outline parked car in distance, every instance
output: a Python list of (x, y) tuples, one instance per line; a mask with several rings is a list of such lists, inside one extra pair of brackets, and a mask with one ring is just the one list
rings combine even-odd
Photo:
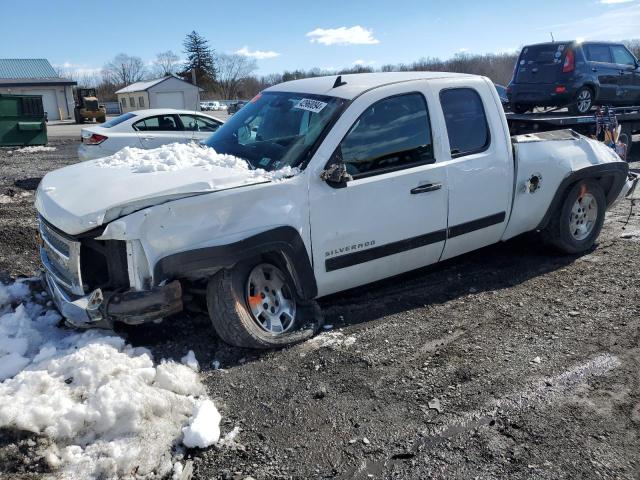
[(207, 111), (209, 110), (208, 103), (209, 102), (200, 102), (200, 107), (201, 111)]
[(148, 149), (156, 148), (165, 144), (179, 142), (200, 141), (206, 139), (222, 125), (223, 121), (191, 111), (170, 109), (149, 109), (125, 113), (102, 124), (81, 129), (81, 143), (78, 148), (78, 155), (81, 160), (95, 159), (111, 155), (127, 146)]
[(640, 65), (635, 57), (622, 43), (602, 42), (585, 42), (569, 41), (544, 43), (526, 46), (522, 49), (514, 69), (514, 74), (507, 91), (512, 108), (516, 113), (523, 113), (538, 106), (553, 107), (567, 106), (571, 114), (584, 114), (589, 112), (594, 105), (628, 106), (640, 104)]
[(216, 168), (193, 167), (165, 172), (135, 173), (126, 168), (80, 163), (46, 174), (35, 195), (43, 245), (40, 252), (49, 293), (68, 322), (79, 327), (108, 326), (116, 321), (134, 324), (153, 321), (183, 309), (182, 287), (202, 293), (214, 327), (223, 341), (243, 347), (266, 348), (281, 346), (305, 339), (321, 325), (311, 300), (430, 265), (530, 231), (543, 231), (555, 248), (573, 255), (593, 247), (602, 227), (606, 209), (633, 190), (638, 178), (613, 150), (601, 143), (567, 130), (511, 137), (493, 84), (487, 77), (437, 72), (403, 72), (348, 75), (302, 79), (272, 86), (241, 110), (204, 143), (213, 162), (219, 154), (244, 159), (249, 169), (222, 158)]
[(230, 115), (234, 114), (247, 104), (248, 102), (243, 100), (239, 100), (239, 101), (232, 102), (229, 104), (227, 112)]

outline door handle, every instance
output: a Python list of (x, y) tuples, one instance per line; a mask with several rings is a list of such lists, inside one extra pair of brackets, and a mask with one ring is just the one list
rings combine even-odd
[(142, 136), (141, 138), (144, 140), (151, 140), (155, 138), (155, 136)]
[(593, 72), (597, 72), (598, 70), (598, 69), (594, 67), (591, 69)]
[(414, 188), (410, 190), (411, 195), (412, 194), (417, 194), (435, 191), (441, 189), (442, 187), (442, 183), (431, 183), (423, 185)]

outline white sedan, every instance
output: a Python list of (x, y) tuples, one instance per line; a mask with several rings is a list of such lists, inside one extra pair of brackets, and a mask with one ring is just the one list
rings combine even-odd
[(163, 145), (177, 142), (184, 143), (205, 140), (223, 124), (221, 120), (193, 111), (170, 109), (150, 109), (125, 113), (102, 124), (84, 128), (81, 132), (81, 143), (78, 149), (79, 160), (87, 160), (105, 157), (113, 154), (127, 146), (146, 149), (152, 149)]

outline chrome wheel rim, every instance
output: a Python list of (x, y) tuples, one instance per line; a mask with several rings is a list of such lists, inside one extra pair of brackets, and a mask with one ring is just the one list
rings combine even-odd
[(246, 288), (246, 301), (253, 319), (262, 330), (273, 335), (280, 335), (291, 329), (295, 322), (296, 304), (294, 297), (286, 281), (286, 277), (280, 269), (271, 264), (263, 263), (253, 268), (248, 277)]
[(587, 238), (592, 232), (596, 223), (598, 215), (598, 206), (595, 198), (591, 193), (586, 193), (577, 199), (572, 208), (570, 216), (570, 233), (575, 240), (581, 241)]
[(580, 92), (577, 99), (578, 110), (582, 113), (586, 113), (590, 109), (592, 100), (591, 99), (591, 95), (590, 91), (585, 89)]

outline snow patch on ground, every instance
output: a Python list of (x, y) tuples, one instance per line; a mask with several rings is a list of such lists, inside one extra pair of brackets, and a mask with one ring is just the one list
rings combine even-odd
[(235, 156), (217, 153), (214, 149), (193, 142), (186, 144), (176, 143), (165, 145), (155, 149), (148, 150), (130, 147), (126, 147), (115, 154), (95, 161), (99, 167), (108, 168), (130, 168), (133, 173), (169, 172), (195, 167), (199, 167), (208, 170), (223, 168), (246, 174), (247, 178), (270, 180), (278, 180), (297, 175), (300, 170), (288, 166), (270, 173), (262, 169), (252, 170), (246, 161)]
[(195, 354), (192, 350), (188, 350), (190, 351), (181, 359), (181, 363), (187, 366), (196, 372), (198, 372), (200, 368), (198, 360), (196, 359)]
[(48, 439), (48, 446), (38, 453), (59, 477), (76, 479), (99, 478), (154, 478), (169, 475), (173, 470), (175, 450), (181, 440), (188, 446), (207, 447), (218, 441), (220, 434), (220, 415), (214, 405), (205, 395), (197, 374), (192, 368), (172, 361), (164, 361), (155, 366), (149, 349), (127, 345), (123, 339), (111, 332), (93, 330), (81, 332), (59, 328), (60, 314), (41, 305), (47, 298), (31, 292), (27, 283), (18, 282), (8, 285), (0, 284), (0, 401), (0, 427), (28, 431)]
[(12, 195), (0, 194), (0, 204), (6, 204), (18, 201), (22, 198), (33, 196), (31, 192), (20, 192), (22, 193)]
[[(183, 428), (183, 444), (190, 448), (204, 448), (218, 442), (220, 435), (219, 423), (222, 417), (211, 400), (205, 399), (195, 406), (192, 417), (188, 426)], [(212, 425), (216, 425), (216, 428), (211, 428)]]
[(21, 148), (14, 150), (10, 150), (6, 153), (11, 154), (29, 154), (33, 153), (46, 152), (55, 151), (57, 147), (39, 146), (29, 146)]
[(331, 331), (322, 333), (311, 339), (305, 342), (314, 348), (321, 348), (325, 347), (332, 348), (336, 348), (342, 346), (348, 347), (352, 345), (356, 342), (356, 336), (347, 336), (338, 331)]

